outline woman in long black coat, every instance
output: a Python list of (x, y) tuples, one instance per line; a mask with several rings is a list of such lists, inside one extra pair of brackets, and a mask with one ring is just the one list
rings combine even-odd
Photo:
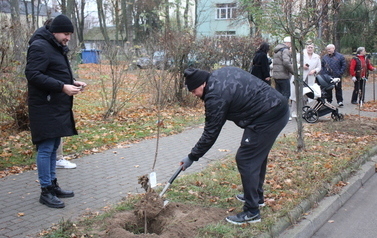
[(252, 74), (257, 77), (261, 79), (268, 84), (271, 85), (270, 70), (270, 64), (268, 59), (267, 54), (270, 48), (268, 43), (264, 42), (258, 47), (258, 48), (255, 54), (252, 62), (252, 66), (250, 72)]

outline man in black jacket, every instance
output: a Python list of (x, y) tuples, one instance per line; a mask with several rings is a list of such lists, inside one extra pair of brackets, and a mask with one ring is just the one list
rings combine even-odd
[(190, 68), (185, 70), (184, 74), (186, 86), (190, 92), (204, 101), (205, 105), (205, 125), (203, 134), (189, 155), (180, 162), (184, 170), (191, 166), (192, 163), (202, 157), (212, 146), (215, 142), (226, 120), (232, 121), (245, 130), (236, 157), (237, 166), (240, 173), (244, 191), (243, 195), (237, 195), (238, 199), (244, 201), (243, 212), (233, 216), (229, 216), (225, 219), (231, 223), (239, 225), (246, 223), (261, 222), (259, 207), (264, 204), (263, 187), (266, 172), (267, 158), (270, 150), (278, 135), (288, 122), (289, 114), (289, 109), (287, 101), (283, 95), (256, 77), (243, 70), (233, 67), (225, 67), (215, 71), (211, 74), (205, 71)]
[(72, 109), (73, 101), (73, 96), (83, 91), (85, 83), (74, 80), (67, 56), (68, 49), (67, 44), (74, 30), (73, 24), (67, 16), (63, 15), (59, 15), (51, 22), (50, 26), (44, 26), (36, 31), (30, 40), (27, 55), (27, 63), (25, 71), (26, 77), (28, 81), (28, 99), (30, 126), (33, 144), (36, 144), (37, 150), (37, 161), (38, 175), (42, 191), (39, 202), (53, 208), (63, 208), (65, 205), (58, 197), (74, 197), (73, 191), (62, 190), (57, 183), (56, 172), (56, 152), (60, 143), (61, 137), (77, 135)]

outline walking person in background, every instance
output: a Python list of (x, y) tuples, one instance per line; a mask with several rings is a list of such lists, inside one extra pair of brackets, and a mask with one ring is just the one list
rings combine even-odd
[(76, 164), (71, 162), (64, 158), (63, 153), (63, 138), (61, 138), (61, 141), (57, 150), (56, 167), (57, 168), (73, 169), (77, 167), (77, 165)]
[(266, 172), (267, 160), (268, 155), (278, 135), (288, 122), (289, 112), (288, 104), (286, 98), (273, 88), (268, 85), (258, 78), (243, 70), (235, 67), (225, 67), (210, 73), (202, 70), (189, 68), (185, 70), (184, 74), (186, 86), (191, 93), (204, 101), (205, 109), (205, 124), (203, 133), (189, 155), (180, 162), (184, 170), (190, 167), (194, 161), (198, 161), (213, 145), (217, 139), (226, 120), (232, 121), (245, 130), (238, 150), (235, 158), (240, 175), (244, 191), (244, 193), (236, 197), (244, 201), (243, 212), (226, 218), (228, 222), (239, 225), (247, 223), (261, 222), (259, 207), (264, 205), (263, 186)]
[(261, 79), (268, 84), (271, 85), (270, 68), (270, 63), (267, 55), (270, 48), (269, 44), (267, 42), (263, 42), (258, 48), (253, 58), (252, 63), (252, 67), (250, 71), (250, 73), (257, 77)]
[(375, 71), (376, 69), (370, 62), (370, 61), (366, 56), (366, 51), (364, 47), (360, 47), (357, 49), (356, 56), (351, 60), (350, 65), (350, 67), (349, 72), (352, 77), (352, 81), (354, 82), (354, 89), (352, 95), (351, 103), (356, 105), (359, 97), (359, 103), (362, 104), (364, 103), (365, 95), (365, 85), (368, 78), (368, 71)]
[(73, 95), (76, 95), (83, 91), (86, 85), (85, 83), (74, 80), (67, 55), (69, 50), (67, 44), (74, 30), (73, 24), (67, 16), (63, 15), (59, 15), (53, 20), (49, 26), (44, 26), (38, 29), (35, 34), (31, 37), (27, 54), (27, 62), (25, 70), (25, 74), (28, 81), (28, 99), (30, 126), (33, 144), (37, 146), (37, 164), (39, 181), (42, 190), (39, 202), (53, 208), (62, 208), (66, 205), (58, 198), (65, 197), (74, 197), (74, 191), (64, 190), (59, 187), (56, 176), (56, 154), (62, 137), (67, 136), (77, 135), (72, 109), (73, 101)]
[[(315, 53), (314, 52), (314, 44), (312, 43), (308, 43), (305, 48), (303, 52), (304, 59), (303, 62), (304, 63), (303, 70), (303, 80), (310, 86), (312, 86), (315, 82), (315, 75), (321, 71), (321, 60), (319, 55)], [(291, 97), (290, 95), (291, 103), (291, 114), (293, 118), (297, 117), (297, 104), (295, 87), (294, 80), (292, 75), (291, 86)], [(300, 56), (296, 59), (300, 62)]]
[[(326, 48), (327, 54), (323, 56), (321, 63), (321, 67), (322, 67), (320, 74), (327, 74), (329, 75), (333, 78), (341, 78), (340, 82), (335, 85), (335, 94), (337, 102), (339, 107), (343, 107), (344, 106), (343, 102), (342, 85), (342, 76), (344, 73), (346, 69), (346, 62), (345, 57), (341, 54), (335, 51), (335, 45), (331, 44), (329, 44)], [(332, 103), (333, 94), (331, 89), (330, 91), (327, 91), (327, 102)]]
[(273, 65), (273, 77), (275, 81), (275, 86), (276, 90), (280, 92), (284, 96), (285, 96), (288, 102), (290, 95), (290, 84), (291, 76), (294, 74), (290, 48), (291, 46), (291, 37), (284, 37), (284, 43), (279, 44), (274, 48)]

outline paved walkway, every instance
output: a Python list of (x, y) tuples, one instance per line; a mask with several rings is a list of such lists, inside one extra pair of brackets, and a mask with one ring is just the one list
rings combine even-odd
[[(57, 176), (63, 188), (75, 190), (75, 198), (62, 198), (67, 207), (60, 209), (55, 209), (42, 205), (38, 202), (40, 193), (40, 189), (36, 171), (29, 171), (0, 179), (0, 238), (16, 238), (35, 237), (38, 232), (64, 220), (73, 220), (86, 213), (99, 211), (105, 207), (114, 204), (119, 201), (130, 193), (138, 193), (143, 191), (137, 181), (139, 176), (149, 173), (153, 164), (156, 145), (156, 139), (151, 139), (124, 147), (111, 149), (105, 152), (82, 157), (73, 161), (78, 164), (76, 169), (63, 169), (57, 170)], [(203, 128), (199, 127), (187, 130), (182, 133), (168, 137), (160, 138), (156, 170), (158, 183), (164, 183), (168, 180), (178, 167), (179, 161), (188, 154), (201, 135)], [(229, 121), (224, 127), (218, 139), (213, 147), (199, 162), (195, 162), (186, 173), (199, 171), (212, 161), (223, 157), (229, 154), (235, 154), (243, 131)], [(350, 89), (344, 90), (345, 106), (339, 110), (344, 114), (358, 114), (355, 105), (350, 104)], [(291, 120), (281, 134), (296, 132), (296, 122)], [(366, 101), (374, 99), (371, 88), (367, 93)], [(373, 113), (361, 112), (361, 115), (370, 116)], [(327, 120), (327, 115), (319, 120)]]

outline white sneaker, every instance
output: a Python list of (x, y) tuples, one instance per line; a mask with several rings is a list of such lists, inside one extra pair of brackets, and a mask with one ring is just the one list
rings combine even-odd
[(56, 168), (61, 168), (72, 169), (77, 167), (75, 163), (69, 162), (68, 160), (64, 159), (60, 159), (56, 161)]

